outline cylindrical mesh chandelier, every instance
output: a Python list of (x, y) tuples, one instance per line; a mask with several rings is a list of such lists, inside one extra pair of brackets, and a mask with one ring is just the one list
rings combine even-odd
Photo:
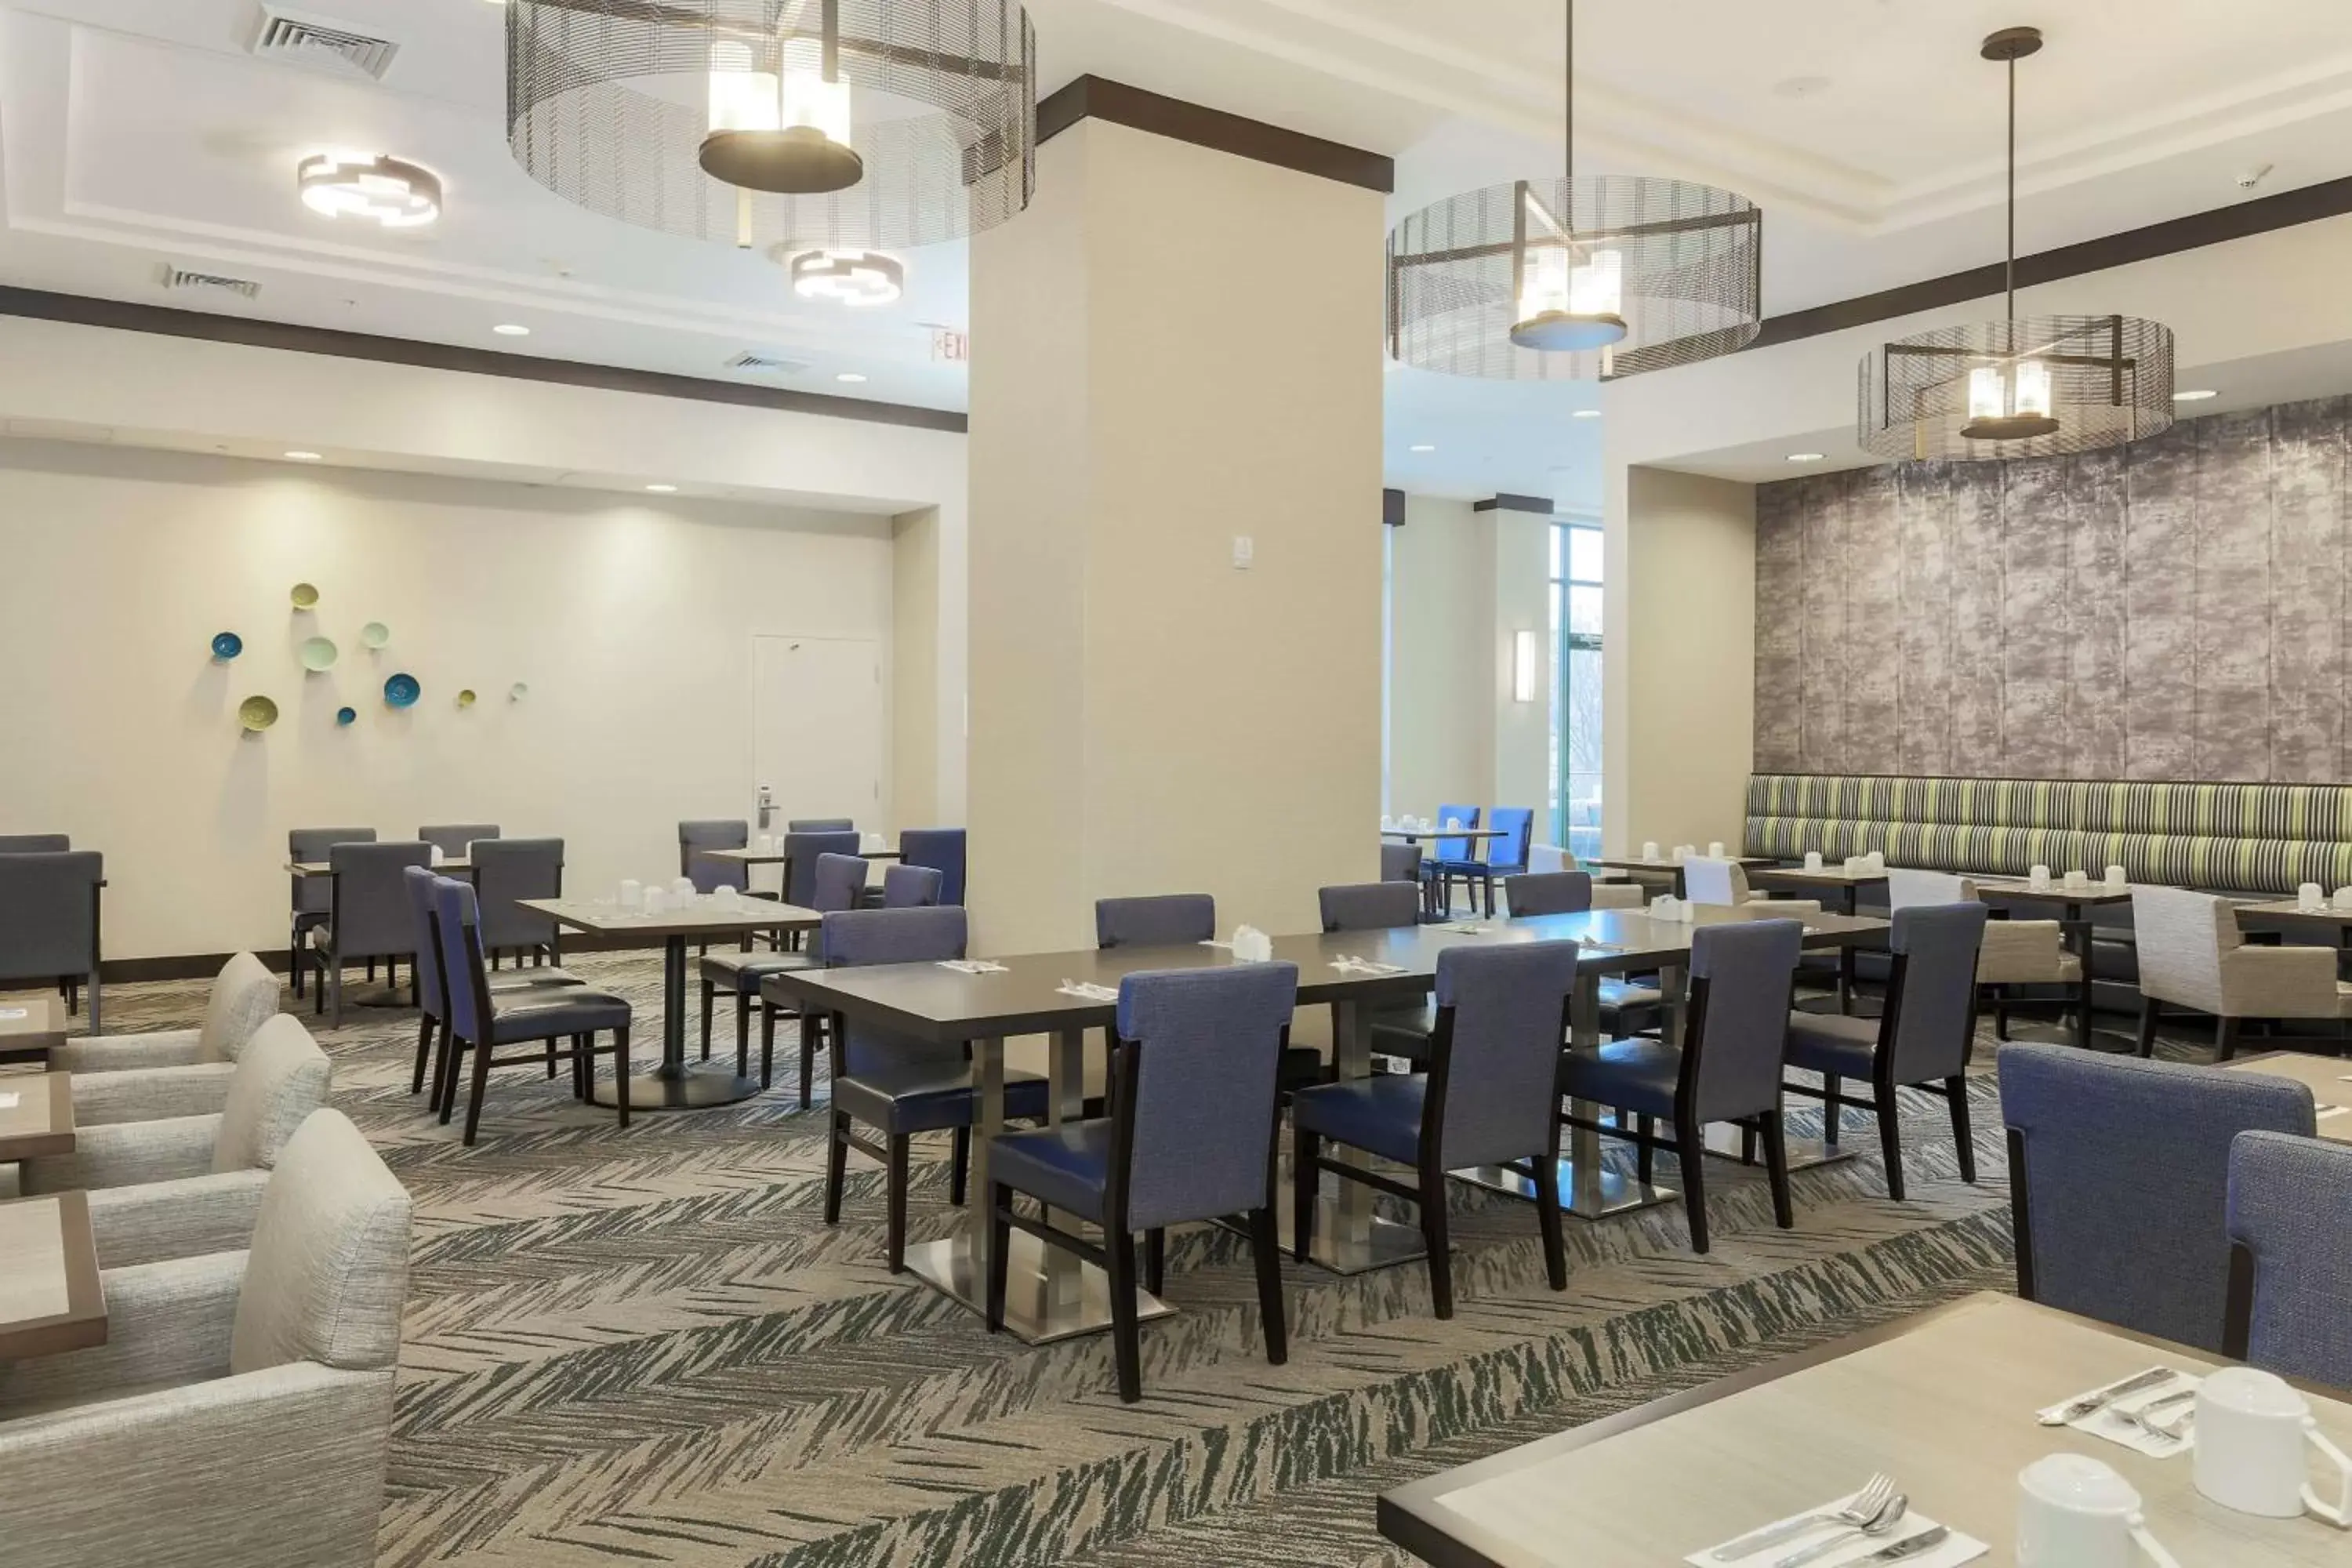
[(2062, 455), (2123, 444), (2163, 432), (2174, 423), (2174, 341), (2169, 329), (2155, 321), (2116, 315), (2018, 318), (2015, 303), (2016, 63), (2042, 47), (2038, 29), (2014, 26), (1986, 37), (1979, 53), (2008, 70), (2008, 224), (2004, 319), (1930, 331), (1886, 342), (1863, 359), (1859, 367), (1857, 437), (1867, 450), (1895, 460), (1931, 458), (2000, 459)]
[(958, 238), (1004, 221), (1024, 208), (1034, 184), (1035, 87), (1034, 31), (1014, 0), (511, 0), (506, 5), (509, 142), (516, 160), (541, 184), (583, 207), (646, 228), (743, 245), (894, 250)]
[(1761, 211), (1742, 196), (1702, 184), (1641, 175), (1576, 176), (1574, 153), (1574, 7), (1569, 1), (1565, 179), (1524, 180), (1457, 195), (1408, 216), (1389, 236), (1387, 317), (1389, 353), (1402, 363), (1439, 372), (1501, 379), (1605, 379), (1709, 358), (1741, 348), (1760, 331)]

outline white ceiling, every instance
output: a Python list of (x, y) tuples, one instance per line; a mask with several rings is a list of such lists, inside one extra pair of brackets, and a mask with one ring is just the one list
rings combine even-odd
[[(304, 0), (299, 8), (395, 38), (401, 52), (382, 84), (250, 58), (255, 0), (25, 0), (0, 12), (1, 282), (713, 378), (745, 350), (804, 362), (807, 371), (771, 384), (945, 408), (963, 406), (964, 368), (932, 361), (930, 323), (966, 325), (963, 247), (910, 254), (908, 298), (884, 311), (855, 314), (796, 300), (767, 258), (635, 229), (574, 209), (523, 175), (504, 149), (501, 7), (482, 0)], [(2021, 248), (2038, 250), (2352, 173), (2352, 13), (2338, 0), (2070, 0), (2035, 11), (2012, 0), (1589, 0), (1579, 11), (1580, 166), (1699, 178), (1741, 190), (1767, 208), (1767, 312), (1792, 310), (1998, 259), (2003, 73), (1975, 56), (1983, 33), (2023, 21), (2044, 27), (2049, 47), (2021, 68)], [(1034, 0), (1045, 89), (1088, 71), (1397, 156), (1399, 214), (1456, 188), (1559, 169), (1560, 11), (1552, 0)], [(1489, 385), (1398, 370), (1389, 376), (1389, 481), (1441, 493), (1588, 493), (1600, 421), (1568, 416), (1603, 401), (1598, 388)], [(293, 199), (294, 162), (326, 147), (366, 147), (426, 163), (447, 182), (447, 216), (421, 235), (366, 232), (315, 216)], [(161, 271), (172, 262), (259, 280), (254, 303), (165, 293)], [(2273, 171), (2250, 194), (2233, 177), (2265, 163)], [(492, 336), (499, 321), (530, 326), (527, 339)]]

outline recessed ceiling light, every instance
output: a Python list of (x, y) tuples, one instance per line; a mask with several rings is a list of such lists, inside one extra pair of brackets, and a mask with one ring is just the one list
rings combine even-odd
[(1809, 464), (1825, 460), (1825, 454), (1819, 452), (1799, 452), (1789, 454), (1786, 460), (1794, 464)]
[(511, 323), (503, 323), (493, 326), (493, 331), (500, 335), (520, 337), (530, 335), (531, 329), (525, 325)]
[(289, 450), (283, 454), (287, 459), (300, 462), (315, 462), (322, 460), (322, 454), (315, 451), (304, 450)]
[(371, 219), (388, 230), (431, 226), (441, 214), (443, 195), (440, 178), (419, 165), (385, 155), (362, 153), (331, 152), (306, 157), (298, 166), (298, 189), (305, 205), (329, 218), (351, 216)]
[(2218, 397), (2218, 391), (2214, 389), (2193, 389), (2176, 392), (2173, 400), (2178, 403), (2204, 401)]
[(894, 303), (903, 295), (905, 270), (903, 264), (887, 255), (856, 249), (817, 249), (790, 255), (787, 264), (793, 289), (801, 298), (834, 301), (855, 309)]
[(1426, 444), (1410, 446), (1409, 450), (1413, 453), (1433, 453), (1438, 448), (1433, 445)]
[(852, 372), (844, 372), (836, 374), (836, 381), (845, 384), (861, 384), (866, 382), (868, 378), (863, 374)]
[(646, 491), (652, 493), (666, 494), (676, 493), (678, 487), (673, 484), (655, 483), (644, 486)]
[(1578, 419), (1595, 419), (1602, 416), (1602, 411), (1596, 408), (1578, 409), (1571, 411), (1571, 417)]

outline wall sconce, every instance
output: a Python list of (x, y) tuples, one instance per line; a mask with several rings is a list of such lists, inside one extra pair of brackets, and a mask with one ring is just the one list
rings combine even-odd
[(1514, 633), (1512, 689), (1514, 700), (1522, 703), (1533, 702), (1536, 699), (1538, 646), (1536, 631), (1523, 629)]

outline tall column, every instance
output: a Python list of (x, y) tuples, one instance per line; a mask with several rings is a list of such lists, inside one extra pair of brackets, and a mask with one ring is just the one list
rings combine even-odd
[(1375, 877), (1380, 783), (1381, 391), (1384, 183), (1346, 177), (1381, 160), (1163, 100), (1138, 121), (1172, 126), (1171, 135), (1101, 117), (1110, 84), (1097, 84), (1096, 108), (1043, 145), (1032, 209), (973, 242), (971, 455), (969, 826), (975, 945), (1001, 952), (1091, 945), (1097, 897), (1179, 891), (1214, 893), (1224, 929), (1244, 921), (1276, 931), (1314, 929), (1318, 885)]

